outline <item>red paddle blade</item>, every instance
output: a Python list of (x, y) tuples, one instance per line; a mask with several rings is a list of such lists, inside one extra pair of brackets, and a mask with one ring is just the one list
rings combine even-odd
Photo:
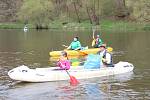
[(70, 83), (71, 85), (75, 85), (79, 84), (79, 82), (74, 76), (70, 76)]

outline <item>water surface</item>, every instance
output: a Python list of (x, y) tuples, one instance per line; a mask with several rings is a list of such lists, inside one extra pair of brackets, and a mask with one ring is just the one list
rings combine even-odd
[(65, 48), (61, 46), (62, 44), (69, 45), (72, 40), (74, 36), (79, 36), (80, 41), (83, 46), (91, 46), (92, 37), (91, 32), (93, 31), (89, 30), (76, 31), (72, 30), (71, 31), (61, 30), (48, 30), (42, 31), (30, 30), (26, 33), (21, 30), (0, 30), (0, 99), (5, 100), (45, 100), (49, 99), (58, 100), (69, 100), (76, 99), (91, 100), (110, 99), (119, 100), (117, 99), (124, 100), (134, 99), (141, 100), (145, 100), (150, 98), (150, 66), (149, 68), (150, 62), (149, 58), (150, 54), (150, 33), (146, 32), (126, 33), (115, 32), (113, 33), (101, 32), (101, 36), (103, 40), (110, 46), (114, 48), (114, 52), (113, 56), (114, 60), (114, 64), (120, 61), (127, 61), (131, 63), (135, 66), (134, 72), (129, 73), (120, 75), (98, 78), (79, 80), (80, 84), (77, 86), (70, 86), (68, 81), (51, 82), (43, 83), (25, 83), (11, 80), (7, 74), (8, 70), (24, 64), (31, 68), (42, 67), (47, 67), (54, 66), (53, 61), (49, 61), (49, 57), (48, 52), (54, 50), (61, 50)]

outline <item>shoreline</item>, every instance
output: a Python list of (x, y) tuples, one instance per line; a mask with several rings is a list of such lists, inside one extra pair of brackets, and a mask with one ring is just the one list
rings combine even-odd
[[(96, 28), (99, 29), (107, 31), (150, 31), (150, 23), (139, 23), (135, 22), (119, 21), (113, 21), (105, 20), (101, 22), (100, 25), (96, 25)], [(54, 21), (50, 23), (49, 24), (47, 29), (61, 29), (69, 30), (73, 29), (80, 30), (90, 29), (94, 26), (88, 22), (77, 23), (75, 22), (70, 22), (65, 24), (61, 24), (63, 23), (56, 21)], [(22, 29), (24, 28), (24, 24), (20, 23), (0, 23), (0, 29)], [(27, 24), (28, 28), (31, 29), (36, 29), (36, 27), (32, 24)], [(42, 28), (45, 30), (46, 30), (46, 29)]]

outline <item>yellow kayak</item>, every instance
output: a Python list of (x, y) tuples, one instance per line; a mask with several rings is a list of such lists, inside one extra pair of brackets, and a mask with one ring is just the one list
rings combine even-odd
[[(84, 56), (90, 54), (95, 54), (101, 49), (97, 48), (88, 48), (90, 49), (82, 50), (63, 50), (67, 52), (68, 56)], [(52, 57), (56, 56), (60, 56), (61, 55), (61, 51), (51, 51), (53, 52), (49, 52), (49, 55)], [(113, 49), (114, 48), (108, 47), (107, 50), (109, 52), (111, 52)]]
[[(60, 57), (58, 56), (51, 56), (50, 58), (49, 56), (49, 61), (58, 61)], [(85, 56), (68, 56), (68, 59), (78, 59), (83, 57)]]

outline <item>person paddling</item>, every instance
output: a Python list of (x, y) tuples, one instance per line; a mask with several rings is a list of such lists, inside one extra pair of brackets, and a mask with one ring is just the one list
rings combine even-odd
[(81, 48), (81, 44), (78, 37), (74, 37), (73, 41), (72, 42), (67, 49), (72, 50), (80, 50)]
[(114, 67), (113, 62), (112, 55), (108, 52), (107, 52), (106, 48), (106, 44), (102, 44), (99, 48), (100, 48), (100, 51), (96, 54), (99, 54), (101, 58), (100, 62), (100, 66), (107, 67)]
[(76, 78), (75, 76), (70, 75), (69, 71), (68, 71), (70, 68), (70, 62), (67, 55), (67, 52), (63, 51), (61, 52), (61, 56), (57, 64), (60, 68), (61, 70), (65, 70), (68, 75), (70, 78), (70, 85), (75, 85), (79, 84), (79, 82)]
[(95, 36), (95, 31), (93, 31), (93, 37), (92, 46), (95, 48), (99, 48), (103, 43), (102, 39), (99, 37), (101, 36), (97, 34), (95, 38), (94, 34)]
[(69, 70), (70, 68), (70, 62), (67, 55), (67, 52), (63, 51), (62, 50), (61, 55), (58, 62), (57, 61), (57, 65), (61, 68), (59, 69)]

